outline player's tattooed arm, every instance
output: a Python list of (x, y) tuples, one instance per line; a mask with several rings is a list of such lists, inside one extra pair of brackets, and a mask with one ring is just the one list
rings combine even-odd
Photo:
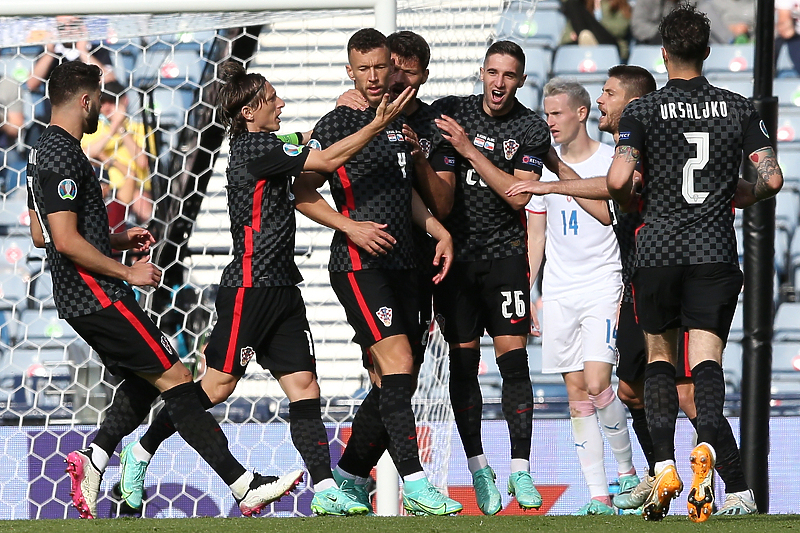
[(636, 167), (641, 156), (639, 150), (629, 146), (618, 146), (607, 176), (607, 185), (608, 191), (612, 198), (621, 206), (627, 206), (630, 202), (633, 194), (634, 174)]
[(756, 181), (753, 185), (753, 194), (758, 201), (773, 197), (781, 188), (783, 184), (783, 175), (772, 147), (767, 147), (751, 153), (749, 158), (755, 167), (757, 172), (757, 177)]

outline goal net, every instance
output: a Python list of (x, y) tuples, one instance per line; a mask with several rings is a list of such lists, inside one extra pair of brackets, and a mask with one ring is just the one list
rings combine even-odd
[[(105, 190), (111, 223), (117, 229), (130, 225), (147, 225), (160, 241), (152, 258), (165, 272), (160, 289), (138, 292), (140, 301), (198, 377), (204, 372), (202, 346), (214, 320), (214, 297), (223, 267), (231, 260), (231, 239), (224, 187), (227, 145), (215, 114), (218, 64), (233, 56), (268, 78), (286, 104), (282, 117), (282, 133), (308, 130), (335, 105), (336, 97), (351, 86), (344, 69), (347, 39), (358, 28), (376, 25), (372, 9), (331, 10), (47, 17), (0, 17), (0, 363), (0, 460), (6, 466), (0, 474), (0, 518), (77, 518), (70, 504), (68, 479), (62, 470), (65, 454), (88, 444), (115, 392), (116, 380), (104, 370), (97, 356), (56, 313), (49, 270), (42, 251), (33, 248), (29, 237), (24, 170), (27, 152), (49, 121), (44, 87), (50, 67), (62, 59), (81, 59), (102, 65), (116, 98), (104, 106), (101, 121), (110, 141), (83, 140)], [(301, 286), (315, 343), (324, 419), (328, 427), (334, 463), (349, 437), (349, 424), (369, 384), (343, 311), (328, 283), (327, 265), (332, 232), (298, 215), (296, 258), (304, 278)], [(419, 96), (427, 102), (448, 94), (472, 94), (480, 62), (505, 10), (531, 14), (536, 2), (403, 0), (397, 4), (396, 28), (414, 30), (428, 40), (432, 48), (431, 75)], [(269, 474), (303, 466), (288, 434), (288, 403), (276, 381), (253, 361), (230, 399), (212, 410), (227, 434), (234, 454), (247, 466)], [(175, 437), (166, 442), (148, 470), (144, 516), (226, 516), (239, 514), (227, 489), (187, 445)], [(436, 485), (446, 489), (452, 420), (447, 391), (447, 346), (434, 329), (415, 401), (423, 463)], [(120, 509), (110, 490), (118, 478), (118, 460), (112, 458), (101, 487), (99, 516), (116, 516)], [(303, 488), (271, 508), (271, 515), (310, 515), (311, 492)]]

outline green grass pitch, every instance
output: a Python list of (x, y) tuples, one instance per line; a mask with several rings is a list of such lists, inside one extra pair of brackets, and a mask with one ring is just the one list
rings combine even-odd
[(747, 517), (713, 517), (703, 524), (692, 523), (684, 516), (668, 516), (663, 522), (645, 522), (641, 517), (625, 516), (571, 517), (567, 516), (453, 517), (367, 517), (341, 518), (195, 518), (161, 519), (124, 518), (95, 520), (50, 520), (0, 521), (3, 533), (59, 533), (63, 532), (100, 533), (154, 532), (161, 533), (252, 533), (257, 530), (272, 533), (513, 533), (613, 533), (617, 532), (694, 533), (767, 533), (800, 529), (800, 515), (761, 515)]

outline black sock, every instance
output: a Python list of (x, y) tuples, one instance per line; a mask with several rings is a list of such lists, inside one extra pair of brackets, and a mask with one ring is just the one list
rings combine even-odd
[[(719, 433), (717, 437), (716, 458), (715, 468), (718, 473), (725, 484), (725, 489), (726, 493), (739, 492), (750, 489), (744, 478), (738, 446), (727, 419), (723, 417)], [(697, 427), (697, 418), (688, 419), (696, 430)]]
[(194, 384), (190, 382), (173, 387), (161, 394), (165, 407), (179, 434), (211, 467), (223, 480), (229, 486), (245, 473), (246, 469), (235, 459), (229, 450), (227, 438), (212, 415), (203, 408), (196, 393)]
[(655, 463), (654, 459), (653, 442), (650, 435), (647, 423), (646, 413), (644, 408), (639, 408), (633, 409), (629, 408), (632, 420), (632, 426), (639, 442), (640, 446), (647, 461), (650, 475), (654, 475), (654, 471)]
[(675, 378), (676, 371), (673, 365), (664, 361), (657, 361), (648, 364), (645, 369), (645, 379), (644, 396), (648, 427), (653, 446), (654, 458), (656, 462), (668, 460), (674, 460), (674, 440), (675, 428), (679, 404)]
[(695, 388), (695, 405), (697, 413), (697, 437), (699, 443), (704, 442), (709, 444), (716, 449), (717, 445), (717, 437), (723, 416), (723, 411), (725, 392), (724, 374), (721, 365), (712, 359), (700, 363), (691, 370)]
[[(162, 408), (156, 416), (152, 423), (140, 440), (140, 444), (149, 454), (154, 455), (160, 445), (168, 438), (176, 432), (174, 425), (171, 420), (167, 409)], [(214, 405), (202, 387), (201, 382), (194, 382), (194, 388), (202, 407), (207, 410)]]
[(362, 402), (356, 413), (352, 423), (351, 434), (338, 465), (341, 469), (355, 476), (367, 478), (375, 464), (386, 449), (388, 444), (388, 433), (384, 427), (379, 408), (381, 393), (381, 389), (374, 385)]
[(474, 457), (483, 454), (481, 437), (482, 397), (478, 377), (478, 368), (480, 360), (480, 351), (476, 349), (462, 348), (451, 348), (449, 353), (450, 363), (450, 379), (449, 388), (454, 417), (467, 457)]
[(316, 398), (296, 401), (289, 404), (290, 430), (293, 443), (303, 459), (307, 469), (315, 485), (325, 479), (331, 478), (330, 456), (327, 432), (321, 419), (320, 399)]
[(496, 359), (502, 379), (502, 410), (508, 426), (511, 445), (511, 458), (530, 460), (533, 408), (533, 396), (528, 363), (528, 355), (526, 349), (521, 348), (507, 352)]
[(105, 451), (111, 458), (122, 439), (137, 429), (143, 422), (149, 414), (153, 401), (158, 397), (159, 391), (147, 381), (140, 377), (133, 375), (124, 380), (116, 390), (112, 404), (106, 412), (105, 418), (92, 442)]
[(423, 470), (420, 462), (418, 446), (416, 435), (416, 426), (411, 401), (413, 393), (413, 377), (409, 374), (392, 374), (383, 376), (381, 380), (380, 411), (382, 421), (389, 434), (391, 443), (390, 450), (394, 462), (400, 476), (404, 477)]

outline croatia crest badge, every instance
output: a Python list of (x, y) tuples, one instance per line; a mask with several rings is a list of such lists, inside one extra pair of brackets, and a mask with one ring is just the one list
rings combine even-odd
[(240, 356), (240, 363), (244, 368), (255, 355), (255, 352), (253, 348), (248, 346), (241, 349)]
[(386, 327), (391, 326), (392, 322), (392, 309), (384, 306), (379, 309), (376, 313), (377, 316)]
[(504, 155), (507, 160), (511, 160), (513, 158), (519, 147), (519, 143), (513, 139), (509, 139), (504, 141), (503, 140)]

